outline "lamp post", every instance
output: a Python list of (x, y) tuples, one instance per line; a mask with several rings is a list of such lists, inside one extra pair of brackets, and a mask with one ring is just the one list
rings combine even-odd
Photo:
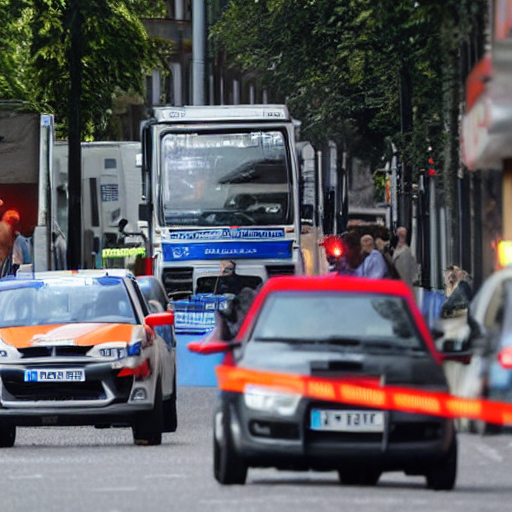
[(70, 77), (70, 90), (68, 110), (68, 189), (69, 193), (68, 200), (68, 235), (67, 258), (68, 268), (75, 270), (81, 267), (82, 206), (81, 200), (81, 79), (82, 35), (82, 13), (80, 7), (80, 0), (70, 0), (69, 6), (70, 32), (71, 45), (68, 58)]

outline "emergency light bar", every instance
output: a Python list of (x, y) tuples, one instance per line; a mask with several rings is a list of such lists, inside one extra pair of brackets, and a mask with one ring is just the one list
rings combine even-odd
[(198, 121), (202, 122), (221, 121), (238, 121), (242, 119), (245, 121), (264, 121), (281, 120), (292, 121), (287, 108), (285, 105), (239, 105), (235, 106), (197, 106), (175, 107), (153, 107), (153, 114), (158, 122), (177, 122)]
[(28, 270), (29, 269), (18, 270), (15, 277), (17, 279), (47, 279), (52, 278), (75, 277), (85, 278), (86, 277), (94, 278), (107, 277), (116, 277), (120, 278), (133, 276), (132, 272), (126, 269), (119, 269), (116, 268), (112, 269), (90, 269), (68, 270), (42, 271), (37, 271), (33, 272)]

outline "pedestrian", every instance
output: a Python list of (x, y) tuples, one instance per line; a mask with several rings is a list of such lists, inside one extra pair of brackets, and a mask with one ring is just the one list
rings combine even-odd
[(383, 256), (387, 266), (388, 270), (388, 277), (392, 279), (401, 279), (401, 277), (397, 270), (393, 261), (389, 240), (385, 239), (385, 235), (380, 231), (375, 235), (375, 245), (376, 249), (380, 251)]
[(345, 232), (340, 236), (343, 244), (343, 253), (341, 257), (338, 261), (335, 269), (339, 275), (350, 275), (355, 276), (358, 268), (362, 263), (364, 258), (361, 249), (360, 235), (354, 230)]
[(371, 235), (367, 234), (362, 236), (360, 241), (361, 245), (361, 251), (364, 257), (363, 261), (356, 271), (356, 275), (376, 279), (381, 279), (390, 277), (387, 265), (383, 256), (375, 247), (374, 239)]
[(12, 257), (13, 239), (12, 234), (12, 230), (9, 224), (0, 220), (0, 278), (2, 278), (13, 274)]
[(245, 283), (243, 277), (236, 273), (236, 262), (232, 260), (228, 260), (226, 261), (222, 261), (220, 265), (220, 275), (216, 281), (213, 293), (216, 294), (229, 294), (238, 295), (244, 287)]
[(14, 274), (22, 264), (27, 264), (31, 263), (31, 257), (30, 244), (27, 238), (24, 237), (19, 231), (21, 224), (21, 219), (19, 213), (15, 210), (10, 209), (5, 212), (2, 217), (2, 221), (10, 225), (13, 242), (12, 249), (12, 263)]
[(401, 279), (412, 289), (413, 283), (417, 277), (418, 269), (418, 265), (409, 245), (407, 243), (407, 229), (402, 226), (397, 228), (396, 232), (397, 240), (397, 244), (393, 252), (393, 256), (392, 257), (394, 265)]

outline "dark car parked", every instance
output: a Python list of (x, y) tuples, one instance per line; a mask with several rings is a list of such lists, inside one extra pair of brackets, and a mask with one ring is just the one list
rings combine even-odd
[[(283, 277), (269, 280), (256, 298), (236, 339), (230, 342), (211, 341), (190, 343), (189, 350), (204, 354), (226, 351), (226, 364), (240, 369), (315, 377), (337, 378), (372, 377), (388, 384), (425, 391), (449, 391), (441, 363), (447, 356), (436, 350), (427, 328), (405, 283), (394, 281), (324, 276), (320, 277)], [(383, 410), (326, 400), (313, 400), (300, 394), (284, 392), (259, 384), (246, 384), (242, 392), (221, 390), (214, 421), (214, 476), (221, 484), (244, 484), (250, 467), (272, 467), (289, 470), (337, 470), (342, 484), (375, 485), (384, 471), (403, 471), (409, 475), (425, 475), (429, 488), (450, 490), (455, 486), (457, 467), (457, 440), (453, 420), (429, 415), (390, 410)]]

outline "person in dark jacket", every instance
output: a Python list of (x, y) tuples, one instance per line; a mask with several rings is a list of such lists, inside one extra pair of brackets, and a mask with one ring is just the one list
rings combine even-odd
[(236, 262), (232, 260), (229, 260), (221, 262), (220, 275), (217, 279), (214, 289), (214, 294), (229, 294), (238, 295), (244, 287), (244, 278), (236, 273)]

